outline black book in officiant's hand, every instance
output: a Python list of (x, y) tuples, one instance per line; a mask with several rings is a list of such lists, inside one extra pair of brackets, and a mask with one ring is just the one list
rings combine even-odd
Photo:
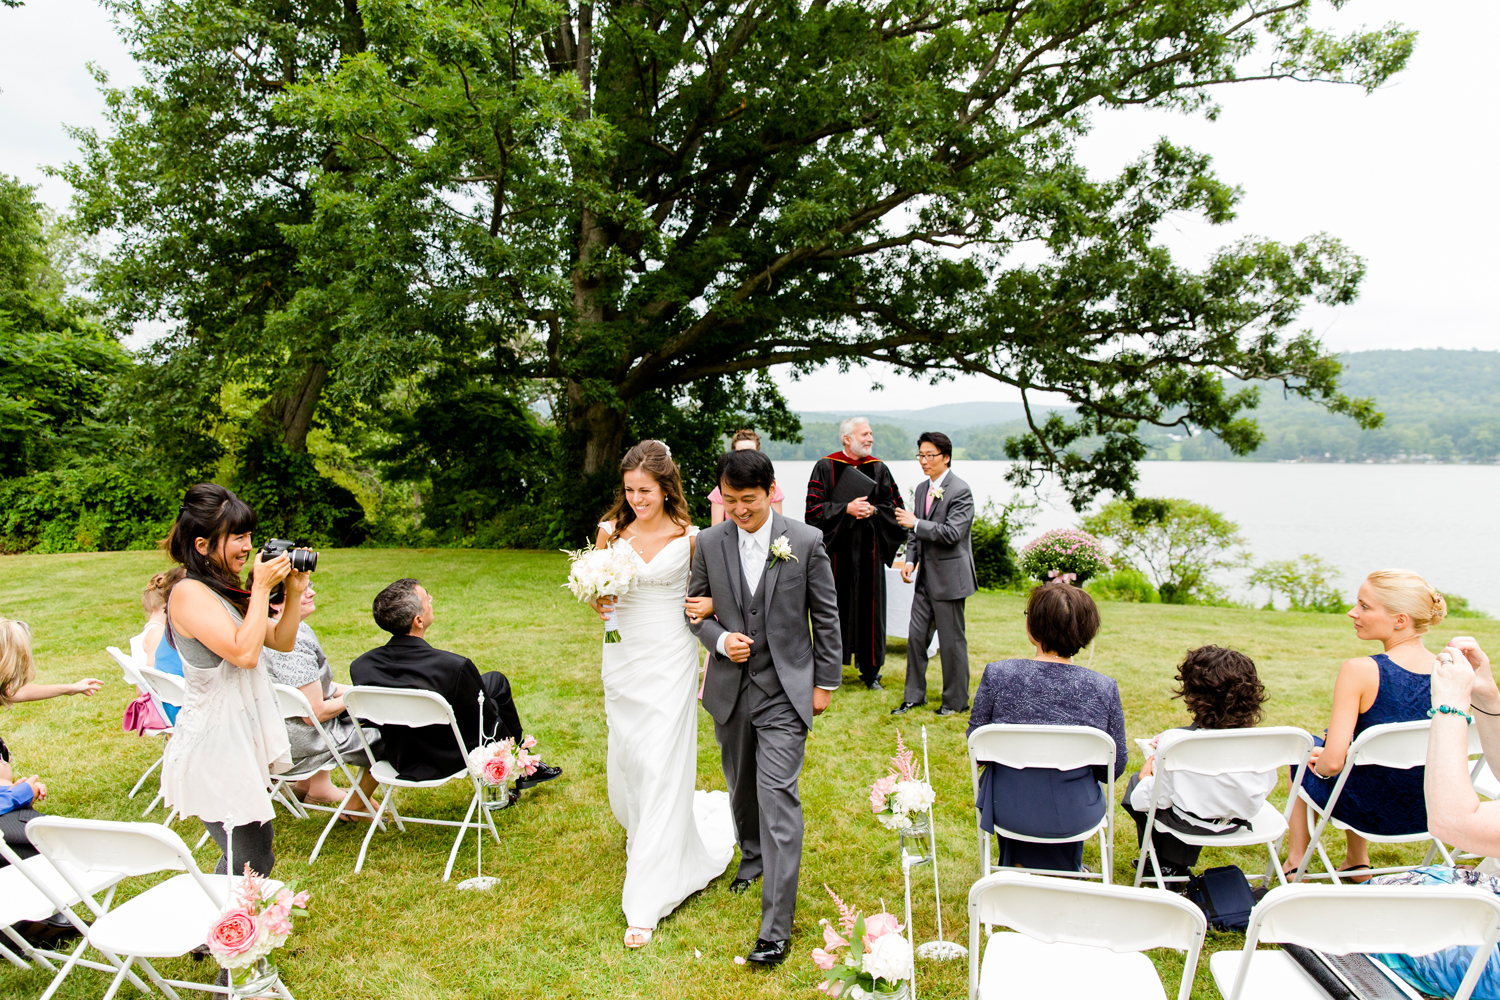
[(876, 487), (875, 481), (855, 467), (849, 467), (840, 476), (831, 496), (826, 503), (836, 508), (846, 508), (849, 503), (858, 499), (868, 499), (874, 502), (872, 495)]

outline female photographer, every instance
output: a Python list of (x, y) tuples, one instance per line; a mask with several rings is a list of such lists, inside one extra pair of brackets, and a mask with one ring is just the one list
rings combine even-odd
[[(198, 816), (223, 851), (232, 835), (234, 867), (240, 872), (245, 864), (265, 876), (273, 868), (273, 806), (268, 792), (269, 774), (290, 767), (289, 741), (269, 675), (259, 656), (264, 646), (284, 652), (293, 650), (302, 613), (302, 596), (308, 574), (292, 572), (287, 552), (268, 560), (253, 551), (251, 535), (258, 519), (254, 510), (229, 490), (214, 484), (199, 484), (188, 491), (166, 542), (171, 555), (186, 571), (186, 577), (172, 589), (167, 608), (168, 637), (183, 660), (186, 697), (164, 755), (162, 785), (165, 803), (185, 815)], [(284, 580), (287, 609), (277, 622), (268, 617), (270, 591)], [(254, 553), (250, 591), (241, 590), (239, 573)], [(221, 858), (215, 871), (227, 872), (227, 859)]]

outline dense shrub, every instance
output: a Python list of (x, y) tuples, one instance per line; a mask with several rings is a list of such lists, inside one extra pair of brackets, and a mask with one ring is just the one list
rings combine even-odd
[(1089, 579), (1109, 570), (1111, 564), (1101, 543), (1089, 532), (1078, 529), (1055, 529), (1045, 533), (1028, 543), (1021, 551), (1020, 570), (1028, 577), (1044, 581), (1056, 577), (1071, 577), (1074, 583), (1081, 585)]
[(1128, 567), (1119, 569), (1090, 581), (1085, 589), (1095, 598), (1101, 600), (1141, 603), (1161, 603), (1161, 597), (1144, 573)]
[(1264, 587), (1271, 593), (1267, 607), (1274, 607), (1278, 595), (1285, 597), (1291, 611), (1334, 613), (1347, 610), (1349, 602), (1333, 583), (1339, 572), (1337, 567), (1317, 555), (1303, 554), (1296, 560), (1280, 560), (1268, 562), (1251, 573), (1249, 581), (1252, 587)]
[(89, 468), (63, 469), (0, 481), (0, 551), (52, 553), (150, 548), (167, 533), (175, 515), (177, 493), (166, 484), (134, 476), (114, 466), (105, 465)]
[(987, 589), (996, 589), (1011, 586), (1019, 576), (1011, 537), (1023, 519), (1024, 509), (1010, 504), (998, 511), (991, 501), (975, 516), (971, 531), (971, 541), (978, 586)]
[(312, 456), (304, 452), (294, 452), (281, 443), (264, 439), (253, 439), (241, 452), (241, 474), (232, 487), (248, 503), (256, 508), (259, 520), (256, 537), (261, 540), (277, 537), (287, 538), (313, 546), (355, 546), (363, 541), (367, 533), (363, 511), (354, 493), (320, 474)]

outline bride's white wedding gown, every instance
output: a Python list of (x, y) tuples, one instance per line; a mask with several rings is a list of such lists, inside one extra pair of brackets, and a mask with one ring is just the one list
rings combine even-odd
[(687, 897), (724, 872), (733, 854), (735, 840), (728, 796), (724, 791), (696, 791), (699, 645), (685, 622), (683, 606), (688, 587), (692, 530), (669, 543), (648, 563), (639, 557), (633, 589), (616, 604), (621, 642), (602, 644), (602, 678), (608, 727), (607, 778), (611, 810), (626, 832), (626, 870), (621, 906), (629, 926), (652, 928)]

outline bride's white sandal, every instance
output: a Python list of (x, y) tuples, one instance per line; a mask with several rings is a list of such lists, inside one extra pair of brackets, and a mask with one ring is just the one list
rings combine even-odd
[(653, 935), (653, 929), (634, 927), (627, 927), (624, 937), (624, 946), (631, 949), (639, 949), (650, 943)]

